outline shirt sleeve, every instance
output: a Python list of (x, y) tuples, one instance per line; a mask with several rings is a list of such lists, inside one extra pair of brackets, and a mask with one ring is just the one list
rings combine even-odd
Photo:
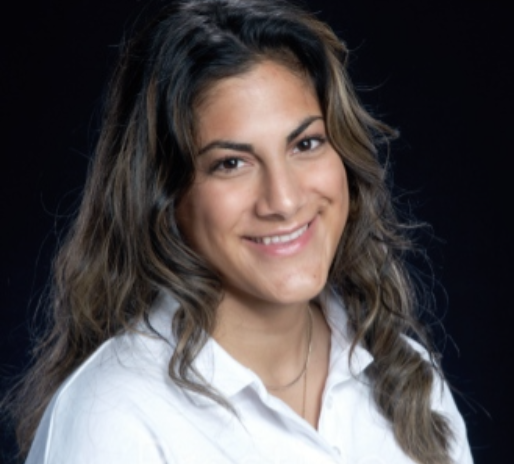
[(97, 404), (88, 411), (79, 406), (74, 408), (69, 405), (54, 405), (48, 409), (40, 425), (25, 464), (174, 464), (163, 451), (162, 443), (159, 443), (145, 419), (138, 411), (137, 405), (126, 407), (119, 404), (115, 406)]
[[(453, 436), (450, 449), (450, 456), (454, 464), (473, 464), (473, 460), (470, 447), (467, 436), (466, 426), (463, 418), (457, 407), (450, 389), (448, 385), (438, 372), (433, 371), (434, 379), (431, 402), (433, 410), (439, 413), (448, 420)], [(430, 357), (426, 349), (420, 344), (409, 337), (405, 337), (406, 341), (411, 345), (414, 350), (418, 351), (425, 360), (430, 363)]]
[(466, 426), (462, 416), (457, 407), (447, 383), (443, 381), (437, 373), (434, 373), (435, 379), (432, 399), (433, 409), (443, 415), (449, 421), (451, 429), (453, 433), (453, 439), (451, 445), (451, 458), (455, 464), (473, 464), (473, 460), (467, 436)]

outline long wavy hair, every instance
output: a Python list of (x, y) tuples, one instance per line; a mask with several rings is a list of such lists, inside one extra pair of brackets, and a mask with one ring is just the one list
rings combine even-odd
[(450, 428), (442, 416), (431, 410), (430, 397), (437, 365), (426, 361), (406, 340), (403, 334), (413, 334), (426, 342), (425, 334), (415, 318), (415, 293), (403, 260), (411, 247), (406, 226), (397, 218), (388, 186), (387, 170), (380, 158), (381, 148), (394, 131), (372, 117), (359, 103), (346, 72), (348, 50), (328, 26), (300, 8), (282, 0), (192, 0), (172, 3), (123, 46), (122, 54), (111, 83), (100, 134), (79, 213), (55, 260), (52, 299), (53, 324), (37, 346), (35, 363), (26, 376), (10, 409), (18, 423), (17, 434), (22, 455), (27, 452), (42, 415), (53, 394), (71, 372), (109, 338), (132, 329), (143, 320), (147, 322), (152, 303), (161, 290), (169, 291), (181, 304), (172, 324), (178, 341), (169, 365), (169, 376), (182, 388), (200, 392), (229, 407), (225, 400), (202, 381), (201, 372), (195, 372), (192, 363), (214, 327), (216, 310), (223, 290), (220, 279), (198, 255), (186, 245), (176, 224), (174, 210), (193, 181), (195, 169), (195, 109), (208, 88), (221, 79), (244, 73), (263, 60), (274, 60), (290, 68), (301, 69), (311, 81), (324, 113), (329, 139), (346, 166), (350, 191), (350, 216), (329, 274), (329, 284), (344, 300), (355, 345), (362, 344), (375, 358), (366, 372), (379, 410), (391, 422), (398, 445), (416, 462), (427, 464), (449, 464)]

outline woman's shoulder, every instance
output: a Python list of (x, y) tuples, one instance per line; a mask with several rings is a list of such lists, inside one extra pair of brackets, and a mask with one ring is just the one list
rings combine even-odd
[(146, 397), (146, 393), (154, 392), (158, 388), (169, 390), (174, 384), (168, 381), (168, 365), (174, 349), (174, 340), (171, 329), (171, 321), (174, 310), (168, 306), (155, 304), (149, 321), (136, 324), (133, 330), (127, 331), (106, 341), (84, 362), (76, 370), (64, 383), (56, 394), (55, 400), (57, 404), (66, 403), (83, 404), (107, 402), (112, 405), (135, 401), (139, 403)]
[[(172, 340), (155, 334), (141, 326), (139, 330), (122, 334), (106, 341), (61, 385), (46, 410), (37, 431), (27, 464), (108, 462), (111, 455), (119, 462), (120, 452), (127, 455), (123, 462), (136, 462), (161, 463), (159, 456), (166, 455), (161, 445), (154, 432), (163, 428), (158, 422), (163, 418), (174, 417), (173, 425), (180, 426), (175, 418), (184, 416), (178, 412), (183, 401), (183, 392), (169, 379), (168, 364), (173, 348)], [(149, 458), (139, 461), (134, 458), (143, 451)]]
[(162, 374), (167, 374), (167, 368), (171, 353), (171, 347), (166, 341), (137, 332), (129, 332), (108, 340), (81, 365), (64, 383), (55, 395), (55, 400), (58, 405), (62, 403), (85, 404), (103, 402), (118, 404), (123, 402), (140, 401), (147, 389), (154, 390), (162, 385), (165, 378)]
[(403, 336), (411, 348), (418, 352), (421, 356), (432, 368), (433, 377), (431, 397), (431, 404), (432, 410), (440, 414), (447, 419), (453, 435), (451, 455), (455, 462), (461, 463), (472, 463), (465, 422), (458, 408), (453, 395), (452, 389), (444, 375), (442, 370), (438, 364), (434, 354), (419, 342), (408, 336)]

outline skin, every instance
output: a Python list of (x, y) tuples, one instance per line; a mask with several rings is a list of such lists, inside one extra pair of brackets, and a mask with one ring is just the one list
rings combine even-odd
[[(225, 295), (217, 311), (217, 326), (213, 336), (233, 357), (256, 372), (267, 385), (286, 385), (301, 371), (306, 354), (309, 301), (320, 293), (325, 286), (331, 264), (348, 216), (349, 198), (346, 174), (341, 158), (328, 141), (320, 106), (311, 83), (304, 77), (271, 60), (256, 64), (248, 73), (219, 81), (210, 88), (197, 109), (199, 150), (194, 184), (178, 206), (177, 221), (188, 242), (221, 276)], [(320, 400), (328, 368), (330, 341), (330, 331), (319, 309), (313, 305), (313, 347), (309, 369), (309, 391), (306, 417), (313, 426), (317, 424)], [(282, 392), (273, 392), (298, 412), (302, 410), (303, 387), (300, 383)], [(264, 239), (304, 231), (301, 236), (287, 243), (265, 244)]]

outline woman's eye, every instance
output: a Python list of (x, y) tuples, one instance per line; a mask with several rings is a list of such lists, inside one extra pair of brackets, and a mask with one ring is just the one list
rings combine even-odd
[(320, 137), (308, 137), (310, 138), (305, 138), (301, 140), (297, 143), (295, 148), (295, 152), (304, 152), (313, 150), (319, 147), (324, 141), (324, 139)]
[(215, 162), (212, 167), (211, 171), (215, 171), (228, 172), (233, 171), (242, 167), (244, 163), (241, 159), (233, 157), (228, 157)]

